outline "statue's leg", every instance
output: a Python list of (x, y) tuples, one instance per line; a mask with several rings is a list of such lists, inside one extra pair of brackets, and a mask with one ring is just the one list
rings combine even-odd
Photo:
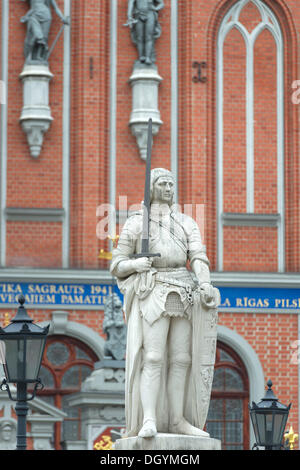
[(136, 39), (139, 57), (140, 62), (145, 62), (144, 47), (144, 32), (145, 24), (143, 21), (140, 20), (136, 23), (135, 27)]
[(191, 365), (192, 330), (190, 321), (182, 317), (172, 317), (171, 322), (168, 344), (169, 350), (169, 362), (168, 389), (169, 411), (169, 431), (175, 434), (181, 434), (205, 437), (209, 437), (208, 433), (193, 426), (185, 420), (184, 415), (185, 392), (186, 386), (187, 373)]
[(145, 63), (149, 65), (152, 64), (152, 58), (151, 60), (154, 45), (154, 41), (155, 21), (155, 16), (153, 13), (148, 16), (145, 26), (145, 54), (146, 58)]
[(170, 322), (169, 318), (163, 317), (154, 322), (151, 326), (143, 319), (143, 369), (141, 375), (140, 391), (141, 395), (141, 400), (143, 412), (143, 426), (139, 433), (139, 437), (152, 437), (157, 433), (156, 424), (156, 408), (160, 387), (161, 372)]
[(39, 60), (46, 60), (48, 51), (48, 40), (51, 23), (51, 21), (46, 21), (41, 24), (42, 38), (39, 42), (40, 46), (40, 49)]

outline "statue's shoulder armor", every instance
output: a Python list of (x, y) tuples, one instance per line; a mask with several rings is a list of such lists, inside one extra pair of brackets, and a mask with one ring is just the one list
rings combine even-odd
[(124, 229), (125, 231), (126, 232), (131, 232), (138, 233), (141, 231), (142, 223), (142, 211), (135, 211), (131, 213), (130, 213), (124, 225), (123, 231)]
[(172, 213), (173, 218), (184, 227), (188, 227), (193, 225), (196, 224), (195, 220), (191, 217), (190, 216), (178, 211)]
[(136, 211), (129, 213), (128, 218), (129, 219), (136, 216), (142, 216), (143, 214), (142, 210), (138, 210), (140, 211)]

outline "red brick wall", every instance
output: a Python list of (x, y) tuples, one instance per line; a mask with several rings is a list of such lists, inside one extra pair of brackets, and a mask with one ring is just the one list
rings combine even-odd
[(255, 212), (262, 213), (277, 213), (277, 195), (278, 191), (277, 184), (277, 83), (277, 64), (276, 45), (275, 40), (269, 31), (266, 30), (261, 33), (256, 42), (254, 49), (254, 84), (255, 110), (254, 114), (255, 158)]
[(273, 272), (277, 272), (277, 232), (276, 228), (270, 227), (247, 227), (225, 226), (224, 231), (224, 271), (240, 271)]
[(61, 265), (62, 250), (61, 247), (61, 223), (31, 222), (17, 222), (7, 221), (7, 237), (9, 241), (7, 249), (7, 264), (12, 267), (25, 266), (49, 268), (55, 268)]
[(70, 257), (72, 267), (85, 268), (95, 268), (101, 265), (98, 259), (98, 254), (100, 245), (96, 235), (96, 207), (102, 203), (108, 202), (108, 156), (109, 116), (109, 2), (99, 0), (95, 2), (72, 2), (72, 53), (71, 86), (71, 235), (70, 243), (71, 249)]
[[(49, 130), (45, 136), (42, 151), (38, 159), (34, 159), (30, 155), (26, 136), (19, 123), (19, 119), (23, 104), (23, 89), (19, 76), (22, 71), (24, 62), (23, 47), (26, 31), (26, 26), (20, 23), (20, 19), (28, 11), (28, 5), (17, 0), (11, 0), (9, 11), (9, 69), (8, 92), (8, 127), (7, 168), (7, 207), (38, 208), (60, 208), (62, 204), (62, 102), (63, 70), (62, 57), (63, 41), (59, 40), (50, 59), (50, 70), (55, 75), (50, 85), (50, 103), (52, 116), (54, 120)], [(34, 266), (57, 267), (61, 266), (61, 230), (54, 225), (48, 228), (46, 224), (21, 224), (17, 222), (8, 222), (7, 227), (7, 266)], [(61, 25), (60, 20), (53, 13), (53, 21), (49, 41), (51, 45)], [(37, 253), (35, 244), (26, 241), (30, 235), (33, 240), (39, 240), (40, 254)], [(58, 4), (62, 10), (64, 1), (60, 0)], [(54, 232), (55, 244), (51, 239)], [(23, 231), (20, 231), (19, 225), (23, 225)], [(28, 233), (24, 231), (26, 226)]]
[(224, 147), (223, 170), (223, 184), (224, 212), (246, 212), (246, 150), (247, 146), (246, 137), (246, 51), (245, 42), (240, 32), (234, 29), (228, 35), (224, 43), (224, 53), (223, 57), (224, 63), (224, 111), (223, 115), (224, 123), (224, 136), (223, 143)]
[[(97, 259), (99, 248), (108, 246), (96, 238), (96, 207), (108, 199), (109, 114), (109, 2), (99, 0), (91, 4), (87, 2), (73, 2), (72, 13), (71, 102), (71, 217), (70, 256), (71, 266), (89, 268), (107, 265)], [(216, 92), (216, 43), (218, 27), (224, 14), (233, 2), (206, 2), (198, 0), (190, 2), (179, 1), (179, 187), (180, 203), (206, 204), (206, 219), (205, 232), (209, 256), (214, 270), (216, 266), (216, 142), (215, 102)], [(50, 60), (50, 69), (55, 75), (50, 87), (50, 103), (54, 122), (45, 137), (41, 156), (36, 160), (30, 157), (25, 135), (18, 122), (22, 106), (22, 86), (18, 78), (24, 64), (23, 49), (26, 28), (18, 21), (27, 10), (27, 6), (16, 0), (12, 0), (10, 7), (8, 152), (7, 207), (62, 207), (62, 115), (63, 39), (59, 40)], [(255, 88), (257, 99), (255, 103), (255, 207), (258, 212), (276, 212), (276, 154), (275, 65), (274, 42), (269, 33), (264, 31), (255, 48)], [(224, 211), (245, 211), (245, 113), (243, 44), (237, 33), (232, 32), (225, 45), (225, 100)], [(298, 146), (298, 107), (291, 103), (291, 83), (297, 76), (297, 56), (295, 27), (299, 26), (299, 9), (293, 0), (285, 4), (270, 2), (281, 24), (285, 43), (285, 77), (286, 229), (286, 258), (288, 270), (299, 270), (299, 165), (296, 157)], [(140, 159), (135, 139), (131, 134), (128, 124), (131, 110), (131, 89), (128, 82), (137, 53), (127, 28), (123, 27), (127, 16), (127, 0), (120, 0), (118, 4), (117, 111), (117, 195), (127, 195), (129, 204), (138, 203), (142, 199), (145, 164)], [(158, 71), (163, 78), (159, 93), (159, 107), (163, 124), (153, 144), (153, 166), (170, 167), (170, 126), (171, 96), (170, 55), (170, 1), (166, 0), (164, 9), (158, 14), (163, 33), (156, 43)], [(207, 62), (207, 84), (193, 83), (192, 78), (195, 73), (191, 63), (195, 60)], [(249, 6), (243, 15), (245, 21), (251, 29), (257, 22), (255, 7)], [(54, 13), (49, 44), (51, 44), (61, 24)], [(49, 255), (45, 260), (45, 266), (52, 262), (48, 242), (45, 238), (44, 246)], [(269, 251), (269, 256), (275, 259), (277, 253), (264, 244), (263, 249)], [(238, 254), (242, 257), (247, 247), (245, 243)], [(10, 238), (6, 237), (8, 250), (12, 250)], [(35, 257), (29, 253), (28, 262)], [(56, 257), (59, 267), (62, 259)], [(268, 228), (264, 236), (268, 238)]]

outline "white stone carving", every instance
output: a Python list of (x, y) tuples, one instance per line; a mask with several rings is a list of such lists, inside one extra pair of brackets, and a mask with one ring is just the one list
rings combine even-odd
[(109, 406), (104, 406), (101, 410), (100, 408), (99, 414), (100, 418), (104, 419), (104, 421), (113, 422), (119, 422), (123, 423), (125, 420), (125, 412), (124, 408), (120, 408), (120, 406), (113, 406), (107, 405)]
[(9, 418), (1, 418), (0, 421), (0, 450), (15, 450), (16, 448), (16, 435), (17, 423), (15, 419)]
[(108, 368), (110, 367), (98, 369), (93, 371), (89, 377), (83, 382), (82, 387), (82, 391), (86, 392), (89, 391), (98, 391), (111, 390), (113, 384), (115, 389), (123, 390), (124, 388), (125, 377), (125, 373), (124, 369), (116, 368)]

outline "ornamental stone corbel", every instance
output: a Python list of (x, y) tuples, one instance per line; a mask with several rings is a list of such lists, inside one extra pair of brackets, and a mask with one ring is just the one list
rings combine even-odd
[(152, 120), (152, 134), (157, 135), (162, 124), (158, 107), (158, 93), (159, 85), (163, 78), (158, 74), (156, 65), (148, 66), (141, 64), (136, 64), (129, 81), (132, 88), (132, 110), (129, 124), (132, 133), (136, 138), (141, 158), (146, 161), (147, 145), (148, 122), (151, 117)]
[(43, 143), (44, 135), (48, 130), (53, 119), (51, 115), (51, 110), (49, 104), (49, 84), (53, 76), (47, 65), (37, 64), (31, 65), (25, 64), (24, 68), (20, 76), (20, 78), (23, 84), (23, 107), (20, 119), (21, 126), (26, 134), (31, 156), (35, 158), (39, 157)]

